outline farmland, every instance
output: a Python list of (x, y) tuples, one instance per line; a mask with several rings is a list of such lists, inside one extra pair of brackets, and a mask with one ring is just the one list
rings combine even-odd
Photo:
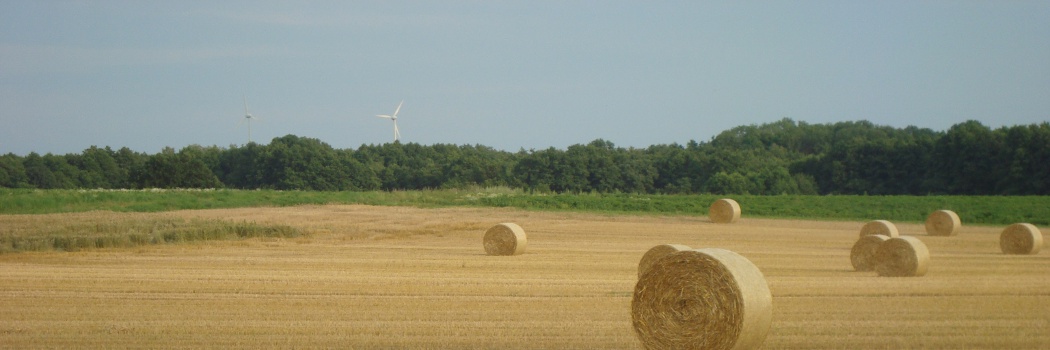
[[(999, 252), (998, 238), (1003, 226), (964, 224), (958, 237), (926, 237), (921, 221), (897, 222), (901, 234), (922, 238), (932, 254), (928, 275), (915, 278), (881, 278), (870, 272), (852, 272), (848, 253), (864, 221), (788, 220), (747, 216), (733, 224), (713, 224), (704, 216), (651, 213), (647, 215), (540, 211), (503, 207), (399, 207), (346, 204), (319, 204), (274, 207), (177, 210), (146, 213), (92, 211), (72, 213), (0, 215), (2, 230), (23, 232), (46, 222), (62, 225), (72, 222), (231, 222), (263, 227), (287, 227), (302, 234), (144, 245), (75, 251), (32, 251), (0, 255), (0, 344), (13, 348), (211, 347), (470, 348), (640, 348), (630, 321), (630, 305), (639, 259), (652, 245), (670, 243), (730, 249), (748, 258), (762, 270), (773, 294), (773, 322), (764, 348), (1050, 348), (1050, 255), (1045, 251), (1035, 256), (1006, 256)], [(518, 256), (486, 256), (480, 242), (486, 229), (500, 222), (517, 222), (528, 234), (528, 252)]]

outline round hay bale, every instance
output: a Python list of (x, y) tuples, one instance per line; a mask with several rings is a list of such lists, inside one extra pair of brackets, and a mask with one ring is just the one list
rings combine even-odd
[(526, 236), (524, 230), (518, 225), (514, 223), (500, 223), (487, 230), (483, 240), (485, 250), (488, 255), (519, 255), (525, 252), (526, 248)]
[(1009, 226), (1003, 230), (1000, 236), (1000, 245), (1001, 249), (1004, 254), (1016, 254), (1031, 255), (1038, 254), (1041, 249), (1043, 242), (1042, 232), (1035, 226), (1028, 223), (1017, 223)]
[(948, 210), (939, 210), (930, 214), (925, 222), (925, 226), (927, 234), (933, 236), (954, 236), (958, 231), (961, 226), (961, 220), (955, 212)]
[(716, 201), (709, 206), (709, 217), (712, 222), (717, 223), (733, 223), (741, 217), (741, 209), (738, 203), (732, 199), (724, 198)]
[(634, 330), (646, 349), (755, 349), (763, 343), (769, 331), (772, 319), (772, 297), (766, 281), (760, 270), (746, 258), (728, 250), (712, 248), (673, 252), (657, 260), (639, 279), (635, 287), (632, 302), (632, 321)]
[(672, 253), (691, 249), (689, 246), (677, 244), (661, 244), (651, 248), (644, 254), (639, 263), (638, 268), (638, 276), (641, 277), (643, 273), (649, 269), (658, 259)]
[(879, 245), (875, 255), (876, 270), (879, 276), (892, 277), (914, 277), (923, 276), (927, 273), (930, 256), (929, 252), (925, 244), (917, 238), (909, 236), (903, 236), (901, 237), (891, 238)]
[(891, 222), (884, 220), (875, 220), (865, 224), (860, 231), (860, 237), (862, 238), (868, 235), (883, 235), (891, 238), (895, 237), (899, 237), (899, 232), (896, 226)]
[(864, 235), (852, 246), (850, 257), (852, 265), (856, 271), (874, 271), (876, 266), (875, 255), (880, 245), (892, 237), (884, 235)]

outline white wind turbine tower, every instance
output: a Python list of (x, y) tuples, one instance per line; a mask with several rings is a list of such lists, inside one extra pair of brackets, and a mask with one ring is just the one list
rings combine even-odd
[(257, 120), (258, 118), (253, 116), (249, 113), (248, 108), (246, 101), (246, 97), (244, 97), (244, 100), (245, 114), (241, 122), (246, 121), (248, 125), (248, 141), (249, 145), (252, 141), (251, 140), (251, 124), (252, 120)]
[(403, 99), (399, 104), (395, 111), (392, 115), (377, 115), (377, 117), (391, 119), (393, 123), (394, 142), (398, 141), (400, 137), (399, 131), (397, 125), (397, 116), (399, 111), (403, 104)]

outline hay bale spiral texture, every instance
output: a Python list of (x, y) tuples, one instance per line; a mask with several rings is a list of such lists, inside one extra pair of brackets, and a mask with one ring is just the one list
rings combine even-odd
[(737, 221), (741, 216), (741, 209), (739, 204), (734, 199), (724, 198), (716, 201), (709, 206), (709, 217), (712, 222), (717, 223), (731, 223)]
[(643, 256), (639, 262), (638, 269), (638, 276), (641, 277), (643, 273), (649, 269), (657, 260), (669, 254), (681, 251), (693, 249), (688, 246), (679, 244), (662, 244), (650, 248)]
[(897, 228), (893, 223), (886, 220), (875, 220), (865, 224), (860, 231), (860, 238), (869, 235), (883, 235), (891, 238), (900, 236)]
[(1017, 223), (1009, 226), (1003, 230), (1000, 236), (1000, 245), (1001, 249), (1004, 254), (1014, 254), (1031, 255), (1038, 254), (1043, 244), (1043, 239), (1042, 234), (1036, 226), (1028, 223)]
[(923, 276), (927, 273), (930, 257), (928, 249), (924, 243), (915, 237), (907, 236), (891, 238), (880, 244), (875, 255), (876, 270), (879, 276), (892, 277), (916, 277)]
[(514, 223), (500, 223), (488, 229), (484, 236), (483, 243), (485, 251), (489, 255), (498, 255), (502, 256), (511, 255), (519, 255), (525, 252), (526, 248), (526, 238), (525, 231), (518, 225)]
[(646, 349), (755, 349), (763, 343), (769, 331), (772, 319), (772, 297), (764, 276), (754, 264), (739, 254), (724, 249), (706, 248), (671, 253), (659, 259), (639, 279), (635, 287), (632, 302), (632, 322), (636, 334)]
[(950, 210), (939, 210), (930, 214), (925, 222), (925, 226), (927, 234), (933, 236), (953, 236), (957, 234), (961, 224), (959, 216), (954, 212)]
[(852, 246), (850, 257), (852, 265), (856, 271), (874, 271), (876, 266), (875, 256), (877, 251), (881, 244), (890, 239), (891, 237), (884, 235), (864, 235)]

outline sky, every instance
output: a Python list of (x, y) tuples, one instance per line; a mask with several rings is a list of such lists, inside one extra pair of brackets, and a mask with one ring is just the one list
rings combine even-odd
[(256, 120), (250, 123), (252, 141), (264, 144), (287, 134), (314, 138), (340, 149), (392, 142), (392, 122), (375, 116), (390, 113), (404, 100), (398, 121), (402, 142), (487, 146), (506, 151), (558, 148), (604, 139), (620, 147), (646, 148), (652, 145), (709, 141), (714, 135), (737, 126), (766, 124), (786, 118), (813, 124), (863, 120), (899, 128), (914, 126), (941, 131), (971, 119), (993, 128), (1050, 122), (1050, 1), (1032, 1), (264, 1), (0, 1), (0, 154), (77, 154), (92, 146), (151, 153), (194, 145), (233, 147), (249, 142), (244, 103)]

